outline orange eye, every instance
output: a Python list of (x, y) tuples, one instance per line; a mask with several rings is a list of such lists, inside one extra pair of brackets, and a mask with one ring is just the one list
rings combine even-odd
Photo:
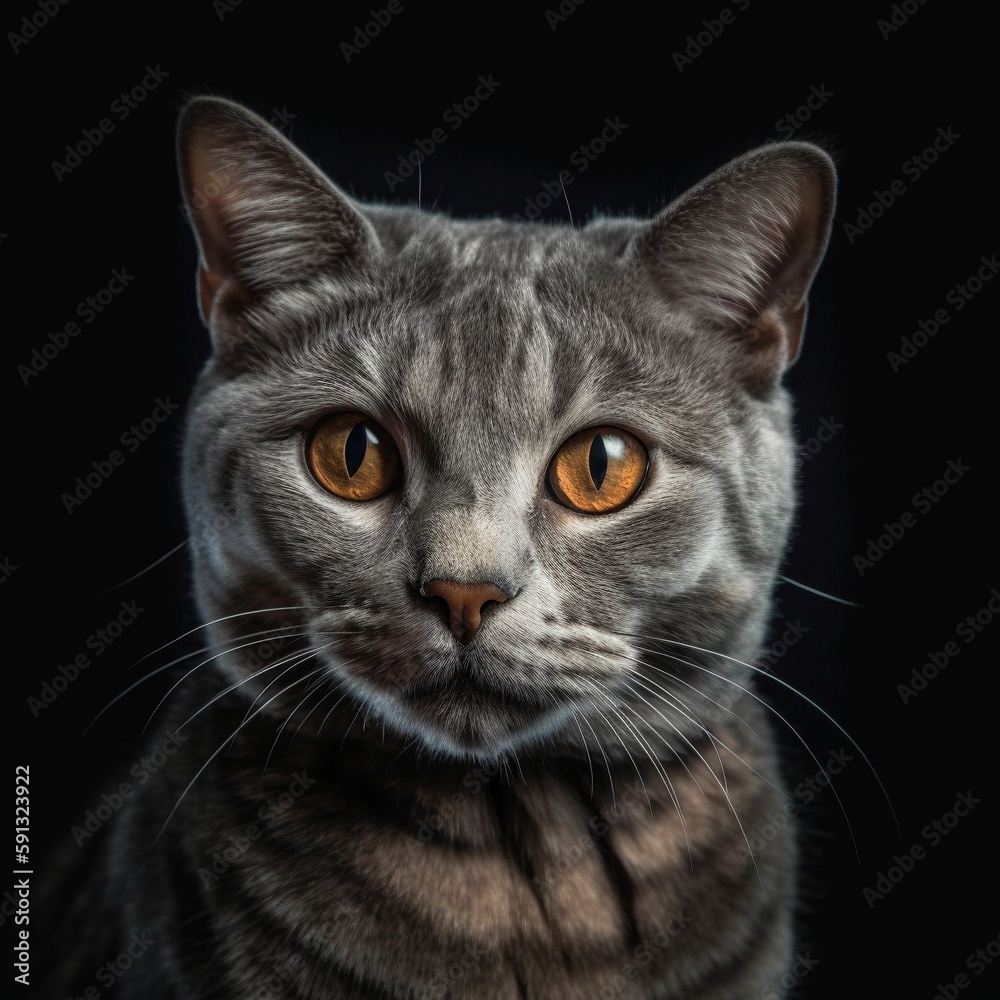
[(400, 455), (393, 439), (378, 423), (358, 412), (340, 412), (323, 419), (313, 429), (307, 443), (307, 459), (312, 474), (326, 490), (345, 499), (363, 501), (376, 499), (397, 486), (401, 469)]
[(634, 436), (618, 428), (601, 426), (583, 430), (572, 436), (560, 447), (549, 466), (548, 480), (551, 490), (562, 504), (580, 513), (601, 514), (620, 509), (635, 496), (644, 481), (648, 465), (647, 450)]

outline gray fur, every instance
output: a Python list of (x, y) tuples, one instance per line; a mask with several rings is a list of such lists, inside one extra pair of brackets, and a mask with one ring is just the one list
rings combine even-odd
[[(118, 832), (122, 890), (165, 940), (155, 978), (120, 996), (192, 996), (245, 997), (270, 977), (270, 996), (308, 998), (586, 998), (748, 998), (777, 986), (791, 956), (796, 844), (788, 831), (755, 860), (745, 839), (783, 800), (766, 718), (745, 690), (769, 620), (771, 591), (794, 508), (793, 449), (782, 371), (798, 349), (810, 281), (825, 248), (833, 202), (833, 167), (820, 149), (801, 143), (772, 144), (726, 166), (651, 220), (600, 219), (580, 228), (458, 221), (427, 212), (354, 204), (276, 132), (237, 104), (206, 97), (187, 106), (180, 127), (181, 170), (202, 256), (201, 305), (216, 348), (189, 411), (184, 480), (200, 606), (216, 657), (177, 690), (170, 718), (190, 736), (207, 767), (187, 792), (138, 803)], [(634, 501), (610, 515), (581, 515), (553, 501), (544, 483), (553, 453), (577, 430), (600, 424), (625, 428), (647, 445), (650, 469)], [(400, 490), (361, 504), (326, 493), (309, 474), (303, 442), (314, 421), (336, 410), (357, 410), (377, 420), (397, 442), (405, 470)], [(473, 642), (459, 645), (422, 587), (431, 579), (495, 582), (510, 598), (487, 608)], [(212, 849), (304, 771), (315, 782), (217, 877), (203, 877)], [(279, 653), (261, 667), (262, 637)], [(232, 751), (211, 756), (239, 729)], [(194, 198), (219, 178), (213, 197)]]

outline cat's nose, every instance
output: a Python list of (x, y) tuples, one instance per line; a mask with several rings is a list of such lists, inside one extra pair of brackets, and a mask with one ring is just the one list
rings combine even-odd
[(428, 598), (441, 598), (446, 602), (448, 610), (448, 627), (456, 639), (464, 644), (472, 639), (480, 627), (483, 609), (490, 602), (502, 603), (508, 599), (508, 593), (491, 582), (464, 583), (445, 579), (432, 579), (424, 585), (421, 592)]

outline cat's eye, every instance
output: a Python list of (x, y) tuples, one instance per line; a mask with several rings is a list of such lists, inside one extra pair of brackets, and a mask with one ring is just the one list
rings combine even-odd
[(397, 446), (386, 430), (373, 420), (358, 412), (339, 412), (324, 418), (313, 429), (308, 439), (306, 449), (308, 463), (314, 478), (328, 491), (342, 498), (357, 501), (374, 500), (398, 486), (402, 464)]
[(573, 510), (589, 514), (607, 513), (623, 507), (634, 497), (642, 485), (648, 466), (648, 453), (640, 441), (626, 431), (614, 427), (600, 426), (580, 431), (564, 442), (551, 461), (548, 472), (549, 487), (558, 501)]

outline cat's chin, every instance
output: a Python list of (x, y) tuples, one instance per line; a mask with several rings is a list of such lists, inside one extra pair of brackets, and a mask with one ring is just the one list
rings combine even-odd
[(551, 698), (544, 700), (528, 691), (501, 690), (465, 679), (453, 679), (444, 684), (417, 685), (402, 692), (364, 692), (361, 698), (396, 727), (405, 730), (407, 735), (418, 740), (434, 753), (464, 760), (494, 760), (508, 755), (526, 752), (532, 747), (551, 743), (553, 737), (563, 729), (575, 710), (572, 704), (556, 704)]

